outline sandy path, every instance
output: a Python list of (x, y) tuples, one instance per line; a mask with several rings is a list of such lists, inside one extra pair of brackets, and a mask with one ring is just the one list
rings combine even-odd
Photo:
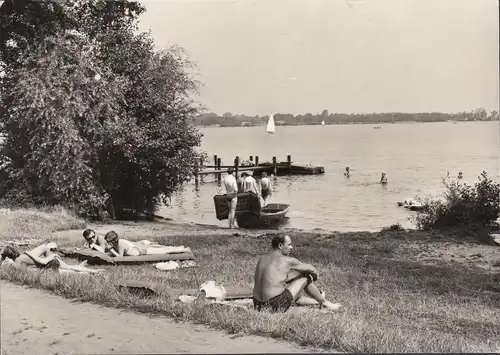
[(164, 317), (157, 316), (153, 317), (85, 303), (76, 303), (69, 300), (38, 289), (27, 288), (9, 283), (5, 281), (0, 281), (1, 293), (1, 346), (4, 354), (53, 354), (140, 353), (231, 353), (309, 352), (314, 350), (301, 348), (292, 344), (258, 336), (246, 336), (234, 338), (222, 332), (210, 330), (200, 325), (177, 323)]

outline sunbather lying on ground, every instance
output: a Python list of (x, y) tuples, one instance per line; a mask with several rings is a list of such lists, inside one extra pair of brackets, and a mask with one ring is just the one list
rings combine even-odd
[(151, 242), (147, 240), (143, 240), (136, 242), (132, 242), (125, 239), (119, 238), (116, 232), (110, 231), (105, 236), (105, 241), (113, 248), (109, 251), (115, 256), (128, 256), (151, 255), (174, 253), (191, 252), (191, 249), (183, 246), (166, 246)]
[(29, 251), (22, 253), (14, 246), (6, 246), (3, 250), (1, 256), (2, 261), (7, 258), (11, 259), (15, 264), (20, 265), (33, 266), (44, 269), (53, 269), (61, 271), (71, 271), (76, 272), (95, 273), (103, 270), (97, 269), (91, 269), (81, 265), (71, 265), (64, 262), (58, 255), (54, 253), (57, 249), (57, 245), (52, 242), (45, 244), (43, 244)]
[(272, 251), (261, 257), (256, 266), (253, 295), (254, 308), (258, 310), (266, 309), (272, 312), (286, 312), (292, 304), (298, 297), (300, 292), (304, 290), (306, 294), (314, 299), (323, 307), (328, 309), (335, 310), (340, 308), (340, 304), (334, 304), (326, 299), (314, 282), (318, 276), (318, 272), (314, 266), (303, 263), (296, 259), (289, 256), (292, 249), (291, 238), (286, 235), (278, 235), (272, 238)]
[(86, 246), (91, 249), (99, 251), (103, 253), (108, 253), (111, 248), (107, 243), (104, 236), (102, 235), (96, 235), (95, 231), (91, 229), (86, 229), (83, 233), (83, 237), (85, 238), (86, 242)]

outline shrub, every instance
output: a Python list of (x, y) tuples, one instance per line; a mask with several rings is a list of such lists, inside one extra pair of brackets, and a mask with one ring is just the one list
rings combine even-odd
[(395, 223), (397, 224), (392, 224), (391, 226), (382, 228), (381, 232), (394, 231), (403, 231), (405, 230), (403, 226), (399, 223)]
[[(108, 209), (112, 215), (120, 215), (123, 210), (154, 213), (160, 204), (168, 202), (168, 197), (194, 174), (194, 167), (200, 158), (195, 149), (200, 145), (201, 135), (190, 122), (199, 110), (194, 100), (199, 84), (192, 71), (193, 66), (180, 48), (172, 47), (163, 51), (156, 51), (150, 35), (134, 33), (138, 14), (144, 10), (133, 3), (83, 0), (78, 2), (41, 2), (26, 1), (14, 6), (12, 1), (7, 1), (0, 15), (0, 24), (9, 23), (9, 36), (0, 37), (0, 43), (11, 55), (2, 59), (5, 63), (5, 75), (1, 78), (0, 131), (6, 138), (0, 149), (0, 195), (6, 204), (43, 206), (62, 205), (78, 212), (82, 217), (99, 218)], [(25, 29), (39, 27), (47, 29), (47, 36), (41, 37)], [(16, 42), (16, 51), (5, 44), (8, 38)], [(41, 15), (54, 10), (56, 15), (45, 20)]]
[(491, 226), (498, 218), (500, 214), (500, 185), (488, 177), (486, 172), (483, 171), (479, 177), (477, 182), (472, 186), (462, 183), (458, 180), (443, 180), (446, 188), (443, 200), (435, 199), (428, 199), (422, 202), (423, 210), (417, 214), (414, 220), (418, 229), (424, 230), (433, 229), (438, 229), (452, 227), (458, 227), (467, 229), (472, 228), (478, 228)]

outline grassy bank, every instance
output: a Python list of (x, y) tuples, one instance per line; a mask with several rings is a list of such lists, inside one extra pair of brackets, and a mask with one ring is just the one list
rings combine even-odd
[[(497, 288), (500, 280), (500, 253), (491, 246), (480, 246), (464, 241), (457, 243), (456, 236), (415, 232), (308, 234), (296, 232), (291, 234), (295, 247), (295, 254), (303, 260), (317, 265), (320, 271), (319, 285), (333, 301), (342, 303), (346, 309), (342, 312), (331, 314), (313, 312), (297, 314), (272, 315), (214, 305), (175, 303), (167, 294), (149, 298), (118, 292), (115, 285), (127, 279), (160, 281), (172, 288), (192, 288), (196, 286), (193, 270), (187, 269), (171, 272), (160, 272), (149, 265), (105, 267), (107, 273), (97, 276), (60, 275), (48, 272), (36, 273), (5, 267), (0, 272), (0, 278), (52, 290), (63, 296), (121, 308), (162, 314), (183, 320), (199, 322), (234, 333), (264, 334), (286, 339), (300, 344), (326, 348), (337, 347), (350, 352), (492, 352), (500, 350), (500, 293)], [(146, 238), (167, 244), (191, 246), (197, 257), (197, 276), (199, 281), (215, 280), (231, 287), (250, 287), (257, 257), (269, 249), (269, 236), (250, 235), (230, 236), (217, 233), (202, 236), (187, 232), (182, 236), (168, 236), (171, 229), (168, 223), (158, 224), (151, 223), (151, 228), (141, 226), (144, 230), (137, 239)], [(41, 217), (36, 225), (25, 222), (21, 225), (30, 226), (28, 231), (21, 228), (20, 233), (44, 235), (59, 228), (50, 217), (45, 225)], [(26, 221), (26, 212), (17, 212), (13, 215), (0, 216), (0, 228), (15, 228), (16, 224), (9, 226), (18, 219)], [(58, 240), (59, 245), (81, 245), (81, 239), (69, 236)], [(82, 228), (82, 222), (68, 215), (68, 221), (60, 220), (61, 225)], [(0, 231), (0, 238), (12, 239), (12, 235)]]
[(86, 228), (87, 222), (75, 216), (63, 208), (48, 208), (44, 210), (30, 209), (23, 209), (13, 210), (6, 214), (0, 214), (0, 241), (6, 241), (25, 240), (50, 238), (54, 232), (66, 230)]

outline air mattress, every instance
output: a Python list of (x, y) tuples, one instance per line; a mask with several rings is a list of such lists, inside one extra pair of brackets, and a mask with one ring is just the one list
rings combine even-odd
[[(252, 213), (256, 215), (260, 215), (261, 210), (260, 201), (259, 197), (253, 193), (249, 192), (243, 193), (237, 193), (238, 202), (237, 200), (236, 216), (247, 213)], [(217, 220), (224, 220), (228, 218), (229, 212), (229, 203), (231, 195), (223, 194), (225, 195), (218, 195), (214, 196), (214, 201), (216, 213)]]
[(88, 264), (93, 265), (136, 264), (152, 262), (157, 262), (175, 260), (194, 260), (195, 258), (194, 254), (186, 252), (180, 253), (174, 253), (151, 255), (131, 256), (115, 257), (111, 257), (108, 255), (94, 250), (86, 249), (67, 248), (67, 249), (60, 249), (61, 254), (68, 257), (75, 257), (79, 260), (87, 260)]
[[(124, 288), (130, 291), (134, 291), (138, 290), (145, 291), (145, 293), (154, 294), (160, 293), (162, 290), (176, 298), (181, 295), (197, 296), (199, 289), (170, 289), (163, 283), (158, 282), (146, 281), (128, 280), (117, 286), (122, 289)], [(225, 300), (231, 300), (252, 298), (253, 294), (252, 289), (248, 288), (225, 288), (227, 293)]]

